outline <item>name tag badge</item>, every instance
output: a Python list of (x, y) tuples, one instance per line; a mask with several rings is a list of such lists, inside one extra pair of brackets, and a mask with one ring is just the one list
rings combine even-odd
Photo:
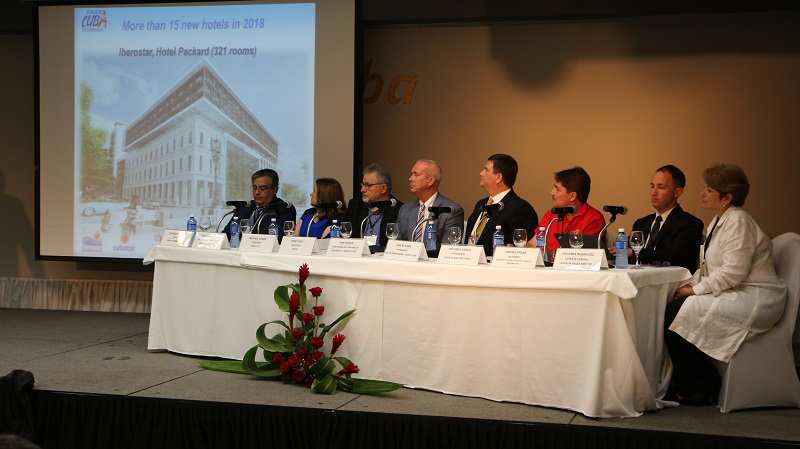
[(240, 252), (272, 253), (277, 251), (279, 246), (277, 236), (268, 234), (256, 234), (248, 233), (243, 235), (239, 248)]
[(504, 246), (502, 247), (497, 247), (493, 255), (492, 266), (495, 267), (521, 268), (526, 269), (534, 269), (538, 266), (544, 267), (544, 263), (541, 250), (538, 248), (521, 248)]
[(369, 255), (370, 253), (367, 243), (364, 239), (356, 239), (334, 238), (335, 239), (330, 239), (330, 241), (326, 255), (336, 257), (361, 257), (365, 255)]
[(487, 262), (483, 245), (448, 245), (446, 244), (441, 246), (439, 254), (437, 259), (437, 263), (455, 265), (473, 265), (486, 264)]
[(183, 230), (164, 230), (159, 244), (161, 246), (182, 247), (189, 248), (192, 244), (192, 238), (195, 233)]
[(582, 271), (600, 271), (601, 268), (608, 268), (608, 265), (604, 249), (584, 249), (558, 248), (556, 254), (555, 260), (553, 268), (559, 270)]
[(316, 253), (319, 253), (319, 239), (312, 237), (287, 237), (285, 236), (280, 245), (279, 254), (288, 255), (309, 256)]
[(208, 249), (216, 250), (229, 248), (229, 245), (227, 237), (224, 233), (219, 233), (197, 232), (192, 245), (193, 248)]
[(429, 260), (424, 245), (420, 242), (412, 241), (390, 240), (387, 244), (384, 254), (384, 258), (389, 259), (406, 261), (411, 262), (416, 262), (420, 260)]

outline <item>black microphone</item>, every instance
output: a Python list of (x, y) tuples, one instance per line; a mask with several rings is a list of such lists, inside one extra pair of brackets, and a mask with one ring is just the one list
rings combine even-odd
[(577, 209), (575, 206), (567, 206), (563, 207), (555, 207), (551, 209), (551, 213), (552, 213), (556, 215), (563, 216), (567, 214), (572, 214), (576, 213)]
[(227, 206), (231, 206), (237, 209), (243, 208), (247, 206), (249, 202), (245, 201), (230, 200), (225, 203)]
[(627, 207), (623, 206), (606, 205), (604, 206), (603, 207), (603, 211), (609, 213), (613, 215), (625, 215), (628, 211)]
[(397, 200), (393, 198), (388, 199), (390, 200), (381, 201), (369, 202), (365, 204), (369, 208), (378, 208), (380, 209), (388, 207), (395, 207), (397, 204)]
[(342, 208), (343, 204), (342, 201), (336, 201), (334, 202), (320, 203), (313, 205), (315, 208), (324, 209), (332, 209), (330, 208), (338, 209)]
[(482, 206), (482, 210), (486, 212), (493, 212), (497, 211), (498, 212), (503, 210), (504, 208), (504, 204), (502, 201), (497, 203), (491, 204), (485, 204)]
[(430, 206), (432, 207), (428, 207), (428, 211), (432, 213), (436, 216), (443, 213), (450, 213), (452, 212), (452, 208), (447, 206)]

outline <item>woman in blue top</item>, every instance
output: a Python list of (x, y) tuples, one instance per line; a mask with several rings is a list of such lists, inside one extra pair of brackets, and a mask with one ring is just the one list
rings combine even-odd
[(295, 235), (306, 237), (327, 238), (330, 232), (330, 225), (334, 219), (341, 220), (344, 214), (344, 199), (343, 190), (340, 184), (337, 180), (330, 178), (320, 178), (315, 181), (315, 187), (310, 195), (312, 207), (308, 209), (303, 213), (299, 222), (296, 226)]

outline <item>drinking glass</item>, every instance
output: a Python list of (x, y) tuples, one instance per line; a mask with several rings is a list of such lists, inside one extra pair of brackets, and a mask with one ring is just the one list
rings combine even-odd
[(239, 224), (240, 222), (240, 227), (242, 234), (246, 234), (250, 232), (250, 220), (247, 218), (243, 218), (245, 219), (240, 219)]
[(387, 223), (386, 230), (386, 235), (389, 240), (394, 240), (398, 238), (399, 234), (399, 230), (397, 224), (398, 223)]
[(514, 246), (519, 248), (526, 247), (528, 239), (527, 236), (527, 231), (524, 229), (514, 229), (512, 237)]
[(288, 221), (284, 221), (283, 228), (283, 232), (284, 236), (288, 236), (289, 237), (293, 236), (294, 232), (295, 225), (294, 221), (292, 221), (286, 220)]
[(207, 215), (203, 215), (198, 218), (198, 227), (201, 232), (206, 232), (210, 229), (211, 223), (211, 217)]
[(633, 231), (630, 237), (630, 245), (635, 255), (636, 264), (633, 268), (637, 269), (641, 268), (639, 257), (639, 252), (643, 249), (644, 245), (644, 238), (643, 231)]
[(570, 232), (569, 237), (569, 243), (571, 248), (577, 249), (582, 248), (584, 243), (583, 234), (581, 230), (577, 229)]
[(452, 245), (456, 245), (461, 243), (462, 235), (462, 231), (461, 227), (457, 226), (453, 226), (448, 228), (447, 237), (448, 242)]
[(343, 238), (350, 238), (353, 230), (351, 222), (343, 222), (342, 221), (340, 231), (342, 239)]

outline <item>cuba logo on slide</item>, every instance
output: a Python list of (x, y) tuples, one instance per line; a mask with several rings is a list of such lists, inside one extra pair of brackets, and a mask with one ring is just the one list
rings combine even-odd
[(99, 9), (85, 10), (85, 12), (81, 20), (81, 27), (82, 31), (104, 31), (107, 29), (108, 19), (106, 10)]

